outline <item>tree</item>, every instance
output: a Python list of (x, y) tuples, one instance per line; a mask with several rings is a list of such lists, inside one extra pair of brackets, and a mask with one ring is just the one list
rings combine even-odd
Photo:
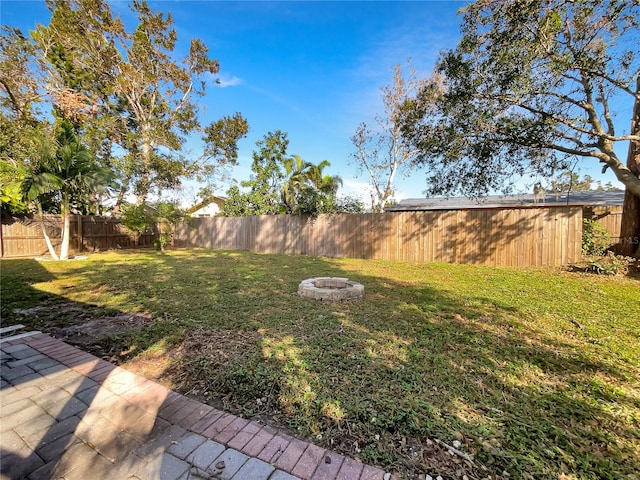
[(337, 194), (339, 189), (343, 184), (342, 178), (336, 175), (323, 174), (324, 168), (332, 165), (327, 160), (323, 160), (318, 165), (314, 165), (311, 170), (310, 180), (311, 186), (306, 190), (309, 192), (307, 201), (304, 196), (302, 204), (306, 206), (300, 211), (307, 214), (316, 215), (323, 213), (352, 213), (357, 204), (351, 204), (349, 199), (344, 197), (338, 199)]
[[(70, 216), (74, 203), (81, 200), (91, 193), (105, 187), (109, 182), (111, 175), (109, 171), (97, 165), (90, 156), (87, 148), (78, 139), (70, 123), (63, 122), (58, 126), (55, 138), (56, 142), (52, 144), (45, 138), (41, 138), (39, 144), (39, 154), (31, 166), (23, 181), (21, 189), (25, 200), (35, 204), (41, 223), (42, 232), (52, 258), (64, 260), (68, 258), (70, 242)], [(57, 255), (48, 236), (44, 225), (42, 204), (44, 199), (54, 200), (57, 204), (62, 220), (60, 255)]]
[(319, 192), (327, 196), (334, 197), (336, 196), (339, 189), (343, 184), (342, 178), (337, 175), (324, 174), (324, 168), (331, 166), (331, 162), (324, 160), (317, 165), (313, 165), (310, 174), (310, 180), (314, 188)]
[[(492, 190), (508, 190), (512, 176), (529, 175), (547, 177), (568, 166), (567, 157), (599, 162), (605, 170), (610, 169), (624, 186), (631, 201), (626, 202), (623, 217), (636, 226), (622, 236), (640, 239), (640, 156), (637, 151), (640, 140), (640, 88), (638, 3), (625, 0), (517, 0), (476, 2), (465, 7), (462, 28), (463, 37), (456, 49), (442, 53), (437, 68), (441, 83), (430, 82), (403, 110), (403, 132), (421, 151), (419, 161), (433, 170), (429, 180), (431, 193), (459, 192), (481, 196)], [(630, 142), (629, 158), (626, 165), (615, 155), (614, 144)], [(624, 102), (634, 105), (633, 121), (617, 118), (615, 113)], [(632, 127), (628, 134), (618, 126), (619, 120)], [(638, 248), (629, 242), (627, 253)]]
[(338, 176), (333, 176), (323, 173), (324, 168), (330, 166), (330, 162), (324, 160), (317, 165), (304, 161), (299, 155), (295, 155), (285, 160), (285, 170), (287, 177), (281, 189), (281, 197), (286, 213), (297, 215), (304, 214), (317, 215), (321, 213), (328, 213), (335, 209), (337, 192), (342, 183), (342, 179)]
[[(197, 101), (220, 68), (216, 59), (210, 58), (206, 45), (200, 39), (191, 39), (186, 57), (177, 60), (178, 38), (171, 15), (154, 12), (145, 1), (132, 0), (131, 9), (137, 19), (133, 29), (128, 29), (122, 20), (111, 13), (110, 3), (104, 0), (56, 0), (47, 3), (52, 11), (49, 25), (39, 25), (31, 34), (31, 38), (17, 33), (10, 38), (23, 38), (13, 58), (26, 59), (24, 65), (36, 65), (32, 81), (27, 86), (35, 85), (37, 99), (47, 101), (56, 117), (70, 121), (91, 152), (103, 165), (117, 169), (121, 178), (121, 190), (117, 200), (119, 206), (127, 193), (135, 192), (139, 204), (143, 202), (151, 192), (177, 188), (185, 178), (194, 178), (202, 182), (211, 181), (221, 165), (237, 163), (237, 150), (233, 145), (248, 132), (247, 122), (239, 114), (222, 119), (201, 130)], [(206, 146), (202, 155), (186, 157), (182, 151), (186, 136), (199, 131)], [(16, 93), (22, 81), (7, 84)], [(127, 153), (117, 158), (112, 152), (121, 150)]]
[(109, 79), (114, 63), (118, 57), (115, 39), (117, 32), (123, 32), (123, 23), (117, 18), (112, 17), (108, 5), (101, 0), (56, 0), (48, 3), (51, 14), (49, 25), (38, 25), (30, 34), (28, 48), (30, 53), (29, 57), (40, 102), (48, 104), (53, 117), (71, 123), (75, 131), (96, 161), (105, 167), (112, 167), (112, 152), (115, 140), (125, 134), (126, 128), (114, 113), (118, 108)]
[(236, 186), (231, 187), (227, 192), (228, 200), (222, 205), (220, 215), (227, 216), (270, 215), (279, 214), (281, 209), (280, 194), (285, 176), (284, 167), (287, 157), (287, 149), (289, 141), (285, 132), (277, 130), (273, 132), (269, 132), (260, 140), (255, 143), (260, 148), (253, 152), (253, 159), (251, 167), (252, 174), (250, 180), (241, 182), (241, 186), (249, 190), (243, 192)]
[(205, 149), (199, 160), (192, 165), (196, 177), (199, 181), (203, 181), (215, 174), (217, 170), (228, 165), (233, 165), (237, 164), (238, 152), (238, 141), (242, 138), (246, 137), (249, 131), (249, 125), (247, 120), (237, 111), (233, 116), (225, 116), (218, 120), (214, 121), (204, 129), (202, 139), (205, 144)]
[(343, 196), (336, 196), (333, 204), (326, 207), (324, 213), (330, 214), (333, 213), (365, 213), (365, 208), (364, 203), (356, 197), (347, 195), (346, 196), (342, 195)]
[(10, 216), (14, 214), (22, 214), (27, 212), (27, 206), (23, 199), (20, 183), (17, 182), (8, 184), (0, 188), (0, 214), (3, 218), (5, 216)]
[(189, 215), (174, 202), (159, 201), (150, 205), (145, 203), (139, 204), (126, 204), (122, 210), (121, 219), (123, 225), (140, 235), (147, 231), (153, 231), (155, 235), (154, 245), (157, 250), (164, 252), (167, 245), (171, 242), (173, 235), (173, 228), (176, 222), (185, 220)]
[[(623, 255), (640, 255), (640, 196), (635, 189), (632, 189), (627, 186), (625, 193), (621, 223), (620, 237), (621, 242), (616, 247), (616, 253)], [(640, 178), (640, 139), (630, 139), (626, 166), (633, 176)], [(631, 132), (636, 134), (636, 137), (640, 137), (640, 72), (637, 76), (635, 89), (636, 95), (632, 116), (631, 127)]]
[(0, 187), (1, 209), (3, 214), (23, 213), (25, 209), (20, 190), (20, 184), (27, 171), (26, 159), (33, 155), (36, 149), (34, 138), (44, 135), (45, 123), (37, 120), (34, 106), (40, 97), (33, 69), (30, 60), (33, 50), (32, 45), (19, 29), (2, 26), (0, 38)]
[(394, 195), (394, 182), (398, 174), (408, 174), (415, 166), (414, 162), (419, 152), (402, 134), (402, 108), (410, 98), (423, 88), (426, 81), (419, 78), (408, 61), (409, 74), (405, 79), (400, 64), (394, 67), (391, 84), (382, 88), (382, 100), (385, 114), (374, 117), (377, 127), (373, 130), (364, 122), (357, 127), (355, 135), (350, 138), (357, 151), (350, 156), (361, 171), (366, 171), (372, 188), (372, 209), (377, 212), (382, 212), (385, 205)]
[(204, 82), (199, 84), (200, 79), (205, 73), (214, 74), (219, 71), (218, 61), (208, 58), (208, 49), (199, 39), (192, 39), (188, 55), (182, 64), (175, 61), (172, 57), (177, 41), (177, 33), (172, 27), (173, 21), (171, 16), (153, 12), (145, 2), (133, 1), (133, 9), (138, 17), (139, 24), (131, 35), (125, 38), (128, 42), (119, 44), (126, 53), (126, 61), (115, 62), (114, 93), (125, 100), (129, 121), (134, 128), (135, 136), (133, 143), (135, 147), (137, 168), (133, 170), (136, 182), (135, 189), (140, 204), (146, 199), (154, 183), (166, 188), (176, 186), (184, 168), (183, 160), (170, 154), (180, 149), (184, 141), (182, 135), (195, 129), (199, 126), (192, 97), (204, 94)]
[(233, 186), (226, 192), (227, 198), (220, 211), (220, 216), (236, 216), (290, 214), (298, 215), (303, 214), (337, 213), (341, 211), (362, 211), (362, 205), (352, 199), (337, 199), (337, 192), (342, 183), (341, 177), (325, 174), (323, 170), (331, 164), (325, 160), (316, 165), (305, 161), (299, 155), (287, 156), (288, 139), (286, 133), (278, 131), (268, 133), (255, 144), (260, 148), (253, 153), (252, 172), (251, 179), (240, 183), (246, 190), (242, 192), (238, 186)]
[(281, 200), (288, 214), (292, 214), (297, 211), (300, 202), (300, 198), (305, 190), (309, 185), (313, 164), (305, 161), (298, 155), (294, 156), (285, 160), (285, 169), (287, 177), (281, 191)]
[(571, 170), (563, 170), (549, 179), (549, 183), (546, 191), (555, 195), (557, 200), (561, 193), (580, 192), (596, 190), (597, 191), (612, 191), (619, 190), (608, 181), (604, 186), (600, 180), (594, 180), (589, 174), (582, 177), (578, 173)]

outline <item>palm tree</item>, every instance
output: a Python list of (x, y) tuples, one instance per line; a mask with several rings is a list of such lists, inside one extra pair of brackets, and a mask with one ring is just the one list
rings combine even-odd
[(338, 190), (343, 183), (343, 182), (340, 176), (323, 175), (324, 168), (331, 165), (329, 161), (324, 160), (312, 168), (311, 181), (316, 189), (326, 195), (331, 196), (335, 196)]
[(281, 196), (282, 202), (287, 212), (291, 214), (296, 211), (301, 193), (307, 185), (312, 173), (313, 164), (305, 161), (297, 154), (292, 157), (284, 160), (285, 172), (287, 178), (281, 190)]
[[(110, 171), (101, 167), (93, 161), (88, 150), (78, 139), (70, 123), (63, 120), (58, 126), (55, 143), (43, 139), (39, 139), (39, 147), (37, 157), (32, 167), (23, 180), (21, 189), (24, 199), (35, 204), (39, 216), (44, 237), (51, 256), (55, 259), (67, 259), (69, 254), (70, 234), (70, 215), (72, 202), (80, 199), (103, 188), (110, 183), (112, 176)], [(42, 202), (45, 198), (50, 198), (59, 203), (59, 208), (62, 219), (61, 248), (58, 257), (47, 234), (44, 224)]]
[(287, 177), (281, 192), (282, 202), (287, 212), (293, 214), (315, 214), (322, 213), (325, 207), (334, 201), (338, 189), (342, 184), (342, 179), (338, 176), (323, 175), (324, 167), (330, 166), (330, 162), (324, 160), (317, 165), (305, 161), (300, 157), (295, 155), (285, 161), (285, 170)]

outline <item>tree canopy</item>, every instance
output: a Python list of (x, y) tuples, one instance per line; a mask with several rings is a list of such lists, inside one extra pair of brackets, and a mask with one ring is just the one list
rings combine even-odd
[[(26, 128), (46, 130), (53, 117), (70, 122), (94, 158), (104, 166), (115, 168), (120, 180), (119, 204), (127, 194), (135, 194), (140, 204), (151, 194), (179, 187), (186, 178), (206, 183), (212, 181), (221, 166), (237, 163), (237, 141), (248, 133), (248, 122), (238, 113), (223, 118), (203, 127), (200, 123), (199, 100), (208, 85), (213, 84), (220, 65), (209, 54), (207, 46), (200, 39), (191, 39), (184, 57), (171, 15), (153, 11), (145, 0), (133, 0), (130, 6), (136, 20), (129, 26), (111, 12), (109, 2), (102, 0), (57, 0), (46, 3), (52, 12), (49, 25), (39, 25), (27, 35), (16, 28), (4, 27), (0, 43), (2, 54), (0, 58), (0, 123), (3, 133), (0, 143), (0, 155), (18, 170), (34, 152)], [(200, 154), (186, 156), (182, 149), (186, 136), (199, 132), (205, 146)], [(9, 142), (14, 137), (22, 142)]]
[(601, 181), (595, 180), (589, 175), (585, 175), (581, 177), (578, 173), (570, 170), (565, 170), (550, 178), (545, 190), (558, 196), (563, 193), (591, 191), (615, 191), (620, 189), (615, 187), (610, 181), (603, 185)]
[(342, 183), (341, 177), (324, 174), (324, 169), (331, 164), (325, 160), (316, 165), (306, 161), (297, 155), (289, 156), (287, 152), (289, 142), (287, 133), (277, 130), (267, 134), (256, 143), (258, 149), (253, 153), (252, 172), (250, 179), (241, 182), (242, 191), (238, 186), (231, 187), (227, 192), (227, 199), (222, 206), (220, 214), (226, 216), (270, 215), (279, 214), (304, 214), (317, 215), (323, 213), (357, 213), (363, 210), (362, 202), (346, 197), (338, 197), (337, 192)]
[(297, 154), (290, 158), (285, 160), (286, 179), (281, 190), (282, 205), (287, 213), (294, 214), (307, 214), (316, 215), (322, 213), (329, 213), (336, 204), (336, 197), (338, 190), (342, 184), (342, 179), (336, 175), (332, 176), (324, 173), (324, 169), (332, 164), (325, 159), (316, 165), (305, 161)]
[[(67, 259), (70, 245), (70, 214), (93, 193), (97, 193), (111, 182), (112, 172), (99, 166), (92, 158), (86, 146), (82, 145), (69, 122), (60, 122), (56, 129), (55, 142), (51, 142), (46, 136), (38, 140), (38, 153), (21, 183), (22, 196), (26, 201), (35, 203), (41, 220), (43, 211), (42, 204), (46, 201), (57, 204), (62, 220), (60, 259)], [(53, 259), (58, 259), (43, 225), (42, 231)]]
[[(462, 38), (456, 49), (442, 53), (433, 79), (418, 95), (403, 105), (403, 132), (421, 151), (419, 160), (431, 169), (429, 180), (431, 193), (440, 194), (461, 193), (481, 196), (492, 190), (508, 191), (515, 180), (523, 176), (548, 177), (568, 167), (568, 159), (600, 163), (604, 170), (610, 169), (635, 199), (640, 197), (640, 113), (640, 51), (639, 4), (625, 0), (485, 0), (472, 3), (463, 9)], [(632, 145), (627, 164), (616, 154), (616, 144)], [(640, 217), (640, 210), (636, 208), (633, 217)]]

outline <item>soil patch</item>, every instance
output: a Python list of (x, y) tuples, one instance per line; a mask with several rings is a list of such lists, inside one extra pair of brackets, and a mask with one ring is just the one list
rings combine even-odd
[(65, 302), (61, 303), (48, 303), (22, 309), (14, 309), (13, 311), (20, 319), (57, 338), (97, 355), (95, 345), (106, 337), (117, 336), (125, 332), (153, 325), (155, 321), (150, 313), (118, 313), (114, 315), (100, 315), (103, 311), (95, 307), (72, 302)]
[(40, 320), (54, 320), (61, 314), (78, 312), (82, 312), (84, 310), (82, 306), (74, 302), (67, 302), (65, 303), (49, 303), (38, 305), (28, 308), (21, 309), (17, 308), (13, 310), (13, 313), (22, 317), (28, 318), (33, 317)]
[(54, 328), (51, 332), (54, 336), (77, 346), (87, 346), (92, 345), (102, 337), (110, 335), (116, 335), (128, 329), (137, 329), (146, 326), (152, 325), (154, 322), (150, 314), (134, 314), (122, 313), (114, 316), (110, 316), (94, 318), (81, 318), (79, 323), (76, 323), (59, 328)]

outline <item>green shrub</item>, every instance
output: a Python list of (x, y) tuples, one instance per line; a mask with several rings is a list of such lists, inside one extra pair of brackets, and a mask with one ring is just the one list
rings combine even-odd
[(177, 222), (185, 219), (189, 216), (174, 203), (170, 202), (158, 202), (150, 206), (144, 203), (139, 205), (125, 205), (121, 216), (122, 224), (131, 230), (139, 234), (149, 231), (153, 231), (156, 236), (153, 243), (155, 250), (164, 251), (165, 247), (171, 243), (173, 232), (173, 225)]
[(153, 231), (153, 228), (156, 222), (156, 218), (148, 210), (147, 205), (143, 203), (138, 205), (132, 204), (127, 204), (123, 205), (120, 218), (123, 225), (130, 230), (140, 235), (148, 231)]
[(584, 218), (583, 221), (582, 246), (582, 251), (583, 255), (590, 255), (599, 256), (603, 255), (612, 242), (611, 241), (612, 238), (610, 233), (596, 221), (588, 218)]

